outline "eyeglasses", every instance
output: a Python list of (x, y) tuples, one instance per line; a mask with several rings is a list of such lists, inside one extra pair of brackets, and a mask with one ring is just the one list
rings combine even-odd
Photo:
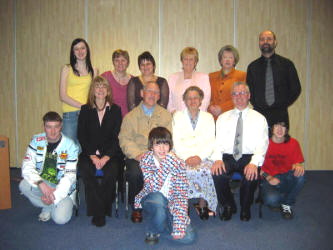
[(97, 84), (96, 83), (95, 88), (107, 88), (107, 86), (103, 84)]
[(250, 92), (246, 91), (242, 91), (240, 92), (232, 92), (232, 96), (234, 97), (246, 95)]
[(150, 89), (145, 89), (144, 91), (147, 93), (156, 94), (154, 95), (159, 95), (160, 93), (160, 91), (158, 91)]
[(198, 100), (202, 99), (198, 96), (199, 97), (186, 97), (185, 99), (189, 101), (192, 100)]

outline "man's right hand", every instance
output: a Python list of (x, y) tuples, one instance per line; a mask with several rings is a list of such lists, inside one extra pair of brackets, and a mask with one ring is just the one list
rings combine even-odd
[(222, 160), (218, 160), (214, 162), (211, 168), (211, 171), (212, 175), (221, 175), (226, 172), (225, 166)]
[(281, 181), (277, 178), (273, 176), (267, 176), (266, 180), (268, 181), (270, 185), (274, 185), (274, 186), (279, 184), (280, 182)]
[(54, 201), (49, 198), (43, 195), (41, 198), (42, 202), (47, 205), (51, 205), (53, 202)]
[(53, 203), (55, 199), (54, 192), (56, 189), (49, 186), (44, 182), (43, 182), (38, 185), (38, 186), (41, 191), (43, 194), (44, 198), (42, 198), (42, 200), (45, 204), (49, 205)]

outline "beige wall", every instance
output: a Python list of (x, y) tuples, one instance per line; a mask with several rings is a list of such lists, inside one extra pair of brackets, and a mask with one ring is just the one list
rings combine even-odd
[(48, 110), (62, 111), (58, 95), (58, 84), (61, 65), (69, 62), (69, 50), (71, 41), (77, 37), (86, 38), (91, 48), (93, 65), (103, 72), (112, 68), (111, 57), (113, 50), (120, 48), (128, 50), (131, 57), (129, 72), (138, 75), (137, 56), (145, 50), (151, 51), (157, 63), (157, 73), (166, 78), (172, 73), (180, 70), (179, 52), (186, 46), (195, 46), (199, 52), (198, 70), (206, 73), (218, 70), (217, 52), (223, 45), (232, 44), (238, 48), (241, 56), (238, 69), (246, 71), (248, 63), (260, 55), (258, 47), (258, 33), (264, 29), (271, 29), (276, 32), (278, 41), (277, 53), (289, 58), (295, 63), (302, 85), (302, 95), (290, 109), (291, 123), (291, 132), (302, 144), (308, 169), (320, 170), (333, 168), (329, 163), (329, 152), (333, 150), (332, 136), (333, 130), (332, 92), (333, 88), (330, 82), (333, 49), (331, 44), (333, 33), (331, 28), (333, 5), (330, 0), (300, 0), (296, 1), (282, 0), (159, 0), (70, 0), (27, 0), (23, 1), (0, 0), (0, 53), (1, 57), (0, 66), (1, 81), (0, 86), (0, 133), (10, 137), (11, 166), (19, 166), (28, 142), (33, 134), (42, 130), (41, 117)]

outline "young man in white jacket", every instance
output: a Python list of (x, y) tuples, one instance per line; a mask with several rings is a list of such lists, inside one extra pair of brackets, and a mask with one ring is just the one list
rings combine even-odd
[(73, 141), (61, 133), (62, 125), (62, 119), (58, 113), (54, 112), (48, 112), (43, 116), (44, 128), (44, 133), (38, 134), (33, 137), (28, 147), (23, 161), (22, 170), (22, 175), (23, 179), (19, 185), (21, 193), (27, 197), (34, 206), (41, 207), (42, 210), (38, 217), (40, 221), (46, 222), (52, 218), (55, 223), (60, 224), (65, 224), (71, 219), (73, 206), (74, 194), (76, 179), (76, 170), (79, 148)]

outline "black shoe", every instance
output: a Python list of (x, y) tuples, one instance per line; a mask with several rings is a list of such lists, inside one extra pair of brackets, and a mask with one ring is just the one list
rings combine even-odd
[(250, 208), (246, 209), (243, 209), (242, 207), (240, 215), (240, 219), (243, 221), (249, 221), (251, 219), (251, 215)]
[(92, 220), (92, 224), (96, 226), (97, 227), (101, 227), (105, 225), (105, 216), (93, 216)]
[(152, 233), (148, 233), (146, 234), (145, 243), (146, 243), (150, 245), (154, 245), (158, 243), (159, 241), (159, 236), (161, 235)]
[(283, 204), (282, 203), (280, 209), (282, 217), (285, 219), (292, 219), (293, 217), (293, 213), (291, 207), (291, 206)]
[(209, 218), (209, 213), (208, 208), (206, 205), (205, 207), (199, 208), (199, 216), (201, 220), (208, 220)]
[(220, 212), (220, 219), (224, 221), (227, 221), (231, 219), (232, 218), (232, 214), (236, 213), (237, 209), (235, 208), (237, 207), (225, 206), (222, 215)]

